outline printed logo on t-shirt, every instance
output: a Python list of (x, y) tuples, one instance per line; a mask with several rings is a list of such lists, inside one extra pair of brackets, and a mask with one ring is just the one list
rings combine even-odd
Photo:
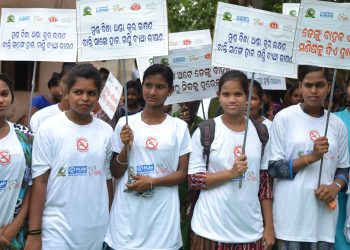
[(311, 141), (314, 141), (318, 139), (319, 137), (320, 139), (320, 134), (318, 130), (313, 130), (309, 131), (309, 134)]
[(8, 190), (13, 190), (19, 188), (20, 188), (20, 182), (16, 180), (9, 180), (8, 183)]
[[(246, 179), (249, 181), (255, 182), (257, 179), (257, 178), (254, 172), (252, 171), (248, 171), (246, 174)], [(245, 178), (245, 175), (244, 176)]]
[(77, 150), (80, 152), (84, 152), (88, 151), (89, 145), (89, 144), (87, 139), (82, 137), (79, 137), (76, 141)]
[(102, 173), (102, 169), (97, 169), (96, 166), (90, 166), (89, 169), (89, 175), (92, 176), (100, 176)]
[(242, 150), (242, 145), (238, 145), (234, 147), (233, 153), (235, 157), (236, 158), (242, 155), (243, 149)]
[(0, 165), (4, 166), (10, 163), (11, 161), (11, 155), (9, 151), (10, 150), (6, 150), (2, 149), (1, 151), (0, 149)]
[(146, 165), (140, 165), (136, 167), (137, 175), (147, 176), (153, 174), (155, 170), (154, 164), (150, 164)]
[(147, 149), (151, 151), (157, 150), (158, 144), (158, 142), (156, 138), (154, 137), (148, 137), (145, 144), (146, 149)]
[(164, 166), (163, 164), (156, 164), (156, 174), (161, 175), (166, 175), (170, 174), (170, 170), (168, 166)]
[(68, 168), (68, 176), (83, 176), (87, 175), (87, 166), (72, 166)]
[(4, 181), (0, 181), (0, 191), (2, 191), (6, 189), (7, 184), (7, 180), (2, 180)]
[(61, 167), (61, 169), (60, 167), (57, 173), (57, 176), (62, 177), (66, 176), (66, 168), (65, 167)]

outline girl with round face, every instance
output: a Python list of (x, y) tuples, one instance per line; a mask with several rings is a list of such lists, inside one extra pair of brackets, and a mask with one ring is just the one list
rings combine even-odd
[[(330, 89), (330, 85), (327, 79), (327, 69), (312, 66), (300, 66), (298, 74), (300, 91), (304, 101), (298, 105), (291, 106), (278, 113), (273, 122), (270, 132), (270, 148), (269, 175), (275, 178), (274, 187), (274, 224), (279, 249), (333, 249), (337, 212), (332, 210), (330, 205), (334, 200), (341, 189), (345, 187), (348, 180), (349, 170), (348, 151), (348, 142), (344, 139), (347, 134), (345, 125), (331, 113), (330, 117), (327, 137), (323, 136), (326, 124), (326, 112), (322, 106)], [(320, 162), (323, 157), (323, 168), (320, 185), (318, 185)]]
[[(214, 139), (211, 145), (208, 165), (206, 169), (206, 162), (203, 156), (203, 147), (201, 143), (201, 132), (198, 128), (192, 136), (192, 150), (189, 166), (189, 188), (201, 190), (199, 197), (194, 209), (191, 225), (193, 231), (191, 249), (206, 250), (217, 249), (221, 247), (225, 249), (263, 249), (264, 245), (268, 250), (274, 243), (274, 236), (271, 213), (272, 215), (271, 184), (268, 180), (267, 169), (267, 160), (262, 158), (263, 148), (255, 127), (249, 119), (249, 122), (245, 155), (242, 151), (242, 146), (246, 121), (245, 114), (247, 106), (248, 90), (248, 80), (245, 74), (239, 71), (229, 71), (222, 75), (219, 82), (218, 98), (224, 114), (214, 119), (215, 127)], [(242, 176), (242, 188), (238, 188), (240, 176)]]
[(286, 102), (287, 106), (295, 105), (301, 102), (302, 100), (302, 96), (300, 90), (300, 88), (298, 84), (294, 85), (288, 89), (286, 96)]
[(90, 64), (83, 64), (75, 67), (68, 73), (66, 84), (67, 91), (66, 96), (70, 107), (68, 111), (62, 112), (47, 120), (40, 127), (36, 135), (33, 148), (33, 159), (32, 170), (33, 176), (32, 199), (30, 203), (29, 228), (29, 235), (25, 249), (102, 249), (105, 232), (107, 228), (109, 217), (109, 207), (112, 197), (112, 185), (109, 167), (112, 151), (112, 128), (106, 123), (92, 116), (91, 112), (96, 106), (101, 90), (101, 81), (99, 71)]
[[(111, 217), (105, 240), (109, 247), (113, 249), (180, 249), (182, 245), (180, 226), (180, 219), (178, 185), (186, 180), (189, 154), (191, 149), (190, 138), (186, 123), (180, 119), (171, 117), (164, 112), (164, 104), (167, 98), (173, 91), (173, 72), (168, 66), (156, 64), (149, 67), (145, 72), (143, 78), (142, 90), (145, 106), (142, 112), (129, 116), (127, 125), (125, 116), (119, 120), (114, 133), (114, 151), (111, 169), (113, 176), (119, 180), (111, 213)], [(130, 150), (130, 166), (127, 162), (127, 146)], [(131, 182), (127, 181), (130, 177)]]
[[(350, 199), (348, 199), (348, 195), (344, 192), (340, 192), (338, 195), (338, 201), (339, 213), (337, 223), (337, 227), (335, 239), (335, 249), (350, 249), (350, 231), (348, 227), (344, 225), (349, 225), (350, 221), (350, 210), (347, 211), (347, 207), (350, 208)], [(346, 92), (347, 106), (345, 110), (335, 113), (335, 115), (339, 117), (344, 123), (348, 131), (348, 135), (347, 140), (349, 145), (350, 141), (350, 111), (349, 107), (350, 101), (349, 103), (350, 97), (350, 81), (348, 81)]]
[(14, 100), (14, 96), (12, 90), (12, 82), (4, 75), (0, 73), (0, 194), (0, 249), (23, 249), (26, 237), (26, 225), (29, 203), (31, 179), (30, 170), (32, 136), (32, 132), (25, 127), (21, 125), (14, 124), (6, 120), (7, 115)]

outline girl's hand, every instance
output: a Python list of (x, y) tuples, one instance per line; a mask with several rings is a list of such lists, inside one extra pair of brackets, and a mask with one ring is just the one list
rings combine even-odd
[(244, 156), (242, 153), (242, 155), (238, 157), (235, 159), (233, 167), (229, 170), (231, 172), (232, 176), (232, 178), (235, 178), (240, 176), (245, 173), (248, 168), (247, 162), (247, 158), (245, 154)]
[(4, 229), (3, 233), (8, 240), (11, 241), (18, 233), (21, 227), (21, 226), (18, 221), (14, 221), (17, 219), (13, 218), (15, 219), (11, 223), (4, 227)]
[(326, 152), (327, 154), (329, 146), (327, 137), (323, 136), (318, 138), (314, 141), (313, 151), (312, 155), (316, 158), (316, 161), (321, 159)]
[(4, 226), (0, 228), (0, 250), (5, 249), (8, 247), (10, 247), (10, 243), (11, 244), (9, 239), (6, 237), (4, 233), (5, 229), (6, 226)]
[(129, 125), (125, 124), (127, 125), (124, 125), (120, 133), (120, 137), (122, 142), (125, 146), (130, 145), (128, 146), (132, 146), (133, 141), (134, 137), (133, 132), (129, 126)]
[(273, 229), (270, 229), (264, 228), (263, 237), (262, 239), (264, 243), (264, 249), (268, 249), (266, 250), (272, 249), (272, 248), (275, 243), (275, 234)]
[(28, 235), (25, 246), (24, 250), (41, 250), (42, 248), (42, 239), (41, 235)]
[(134, 176), (132, 177), (134, 181), (134, 182), (130, 184), (126, 184), (126, 187), (130, 190), (132, 190), (140, 192), (145, 192), (152, 189), (152, 177), (148, 176)]
[(327, 185), (320, 185), (320, 187), (315, 190), (315, 196), (319, 199), (326, 202), (330, 202), (335, 199), (337, 195), (340, 190), (336, 185), (332, 183), (333, 184)]

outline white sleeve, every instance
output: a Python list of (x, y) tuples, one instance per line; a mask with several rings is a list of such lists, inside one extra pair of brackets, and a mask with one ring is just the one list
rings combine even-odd
[(124, 145), (123, 144), (120, 137), (120, 133), (125, 123), (125, 117), (121, 117), (123, 118), (120, 118), (115, 128), (115, 131), (113, 133), (113, 142), (112, 151), (118, 153), (118, 155), (121, 151)]
[(49, 135), (53, 133), (47, 133), (46, 131), (46, 127), (42, 127), (37, 133), (34, 138), (32, 154), (32, 177), (33, 179), (43, 174), (50, 169), (51, 169), (51, 165), (53, 161), (52, 155), (53, 151), (53, 143), (52, 136)]
[(35, 133), (37, 132), (38, 126), (37, 127), (38, 123), (37, 115), (34, 114), (31, 118), (30, 121), (30, 129)]
[[(187, 129), (187, 124), (180, 124), (179, 128), (180, 126), (181, 130), (182, 131), (175, 131), (175, 133), (181, 132), (180, 133), (180, 138), (181, 142), (180, 147), (179, 156), (181, 156), (191, 152), (191, 139), (188, 128)], [(180, 125), (184, 125), (185, 126), (182, 126)]]
[(203, 157), (203, 146), (201, 145), (200, 138), (200, 130), (198, 127), (192, 136), (192, 152), (190, 155), (188, 171), (188, 174), (193, 174), (201, 172), (206, 172), (206, 165), (205, 161)]
[(346, 127), (342, 121), (338, 123), (340, 124), (338, 134), (338, 144), (339, 142), (338, 151), (339, 158), (338, 156), (338, 164), (337, 168), (346, 168), (350, 167), (349, 165), (348, 140), (345, 138), (348, 138), (348, 132)]
[(113, 179), (112, 178), (110, 167), (110, 164), (112, 156), (113, 150), (112, 151), (113, 143), (113, 132), (112, 132), (109, 137), (107, 146), (106, 151), (106, 156), (104, 164), (104, 169), (105, 173), (106, 179), (107, 180)]
[(271, 144), (267, 147), (269, 151), (264, 151), (268, 154), (269, 154), (268, 158), (269, 161), (273, 161), (284, 160), (285, 158), (286, 152), (285, 137), (288, 133), (285, 133), (285, 125), (282, 116), (276, 116), (272, 124), (269, 135), (270, 135), (269, 141), (268, 144)]
[(346, 239), (350, 244), (350, 199), (348, 194), (348, 196), (346, 210), (346, 217), (344, 229), (344, 234)]

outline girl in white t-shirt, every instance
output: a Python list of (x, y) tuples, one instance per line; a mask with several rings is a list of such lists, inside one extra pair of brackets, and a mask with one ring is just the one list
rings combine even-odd
[(35, 138), (33, 148), (33, 162), (32, 166), (33, 182), (29, 218), (29, 234), (25, 249), (42, 250), (58, 249), (63, 250), (78, 250), (85, 249), (98, 250), (102, 249), (104, 237), (107, 228), (109, 217), (109, 201), (111, 203), (112, 185), (109, 167), (112, 150), (112, 128), (106, 123), (92, 116), (91, 112), (97, 103), (101, 89), (101, 81), (99, 71), (90, 64), (83, 64), (74, 67), (68, 74), (66, 82), (67, 88), (67, 94), (65, 98), (69, 100), (70, 107), (68, 111), (60, 113), (48, 119), (40, 127)]
[[(300, 66), (298, 74), (299, 86), (303, 99), (303, 103), (288, 107), (276, 115), (270, 130), (270, 142), (269, 175), (275, 178), (274, 187), (274, 203), (273, 210), (274, 226), (279, 249), (307, 250), (316, 249), (321, 250), (334, 248), (335, 233), (338, 210), (332, 210), (330, 204), (336, 197), (338, 192), (347, 186), (349, 173), (347, 133), (346, 127), (340, 119), (331, 113), (327, 137), (321, 136), (325, 130), (327, 112), (322, 106), (330, 87), (327, 77), (327, 70), (313, 66)], [(323, 168), (320, 188), (318, 184), (320, 161), (323, 157)]]
[[(243, 249), (253, 250), (258, 249), (270, 249), (274, 243), (274, 235), (272, 221), (272, 187), (267, 172), (267, 160), (262, 158), (262, 144), (256, 129), (251, 120), (249, 122), (247, 137), (246, 153), (242, 155), (242, 146), (246, 121), (245, 115), (248, 93), (248, 80), (245, 74), (239, 71), (229, 71), (222, 75), (219, 82), (218, 95), (224, 114), (214, 119), (215, 125), (215, 134), (210, 150), (208, 168), (206, 168), (206, 162), (203, 156), (203, 147), (201, 143), (201, 132), (198, 128), (192, 137), (192, 144), (193, 150), (190, 157), (189, 168), (189, 184), (191, 189), (201, 189), (199, 197), (194, 209), (191, 226), (193, 232), (191, 246), (192, 250)], [(239, 188), (239, 177), (243, 174), (242, 187)]]
[(5, 119), (9, 111), (14, 100), (14, 96), (12, 90), (12, 82), (4, 75), (0, 73), (0, 249), (23, 249), (26, 237), (26, 222), (29, 205), (31, 178), (31, 173), (30, 168), (31, 162), (32, 132), (23, 126), (11, 123)]
[[(177, 118), (171, 117), (164, 112), (164, 103), (169, 95), (173, 93), (173, 72), (168, 66), (156, 64), (149, 67), (145, 72), (143, 78), (142, 90), (145, 101), (145, 107), (143, 111), (129, 117), (129, 125), (125, 125), (125, 116), (119, 120), (114, 133), (114, 154), (112, 159), (111, 170), (114, 177), (119, 179), (117, 189), (111, 211), (111, 217), (105, 240), (110, 248), (118, 250), (155, 250), (179, 250), (182, 245), (180, 226), (180, 215), (178, 189), (178, 184), (187, 180), (187, 172), (189, 153), (191, 149), (190, 142), (190, 136), (185, 122)], [(127, 171), (127, 145), (131, 146), (130, 153), (130, 169)], [(129, 172), (133, 182), (128, 184), (128, 178)]]
[(250, 117), (259, 121), (264, 124), (265, 124), (268, 129), (271, 127), (272, 122), (268, 119), (267, 118), (262, 116), (261, 113), (261, 108), (263, 100), (262, 101), (263, 95), (263, 90), (260, 83), (258, 81), (254, 80), (253, 84), (253, 91), (251, 101), (251, 108)]

